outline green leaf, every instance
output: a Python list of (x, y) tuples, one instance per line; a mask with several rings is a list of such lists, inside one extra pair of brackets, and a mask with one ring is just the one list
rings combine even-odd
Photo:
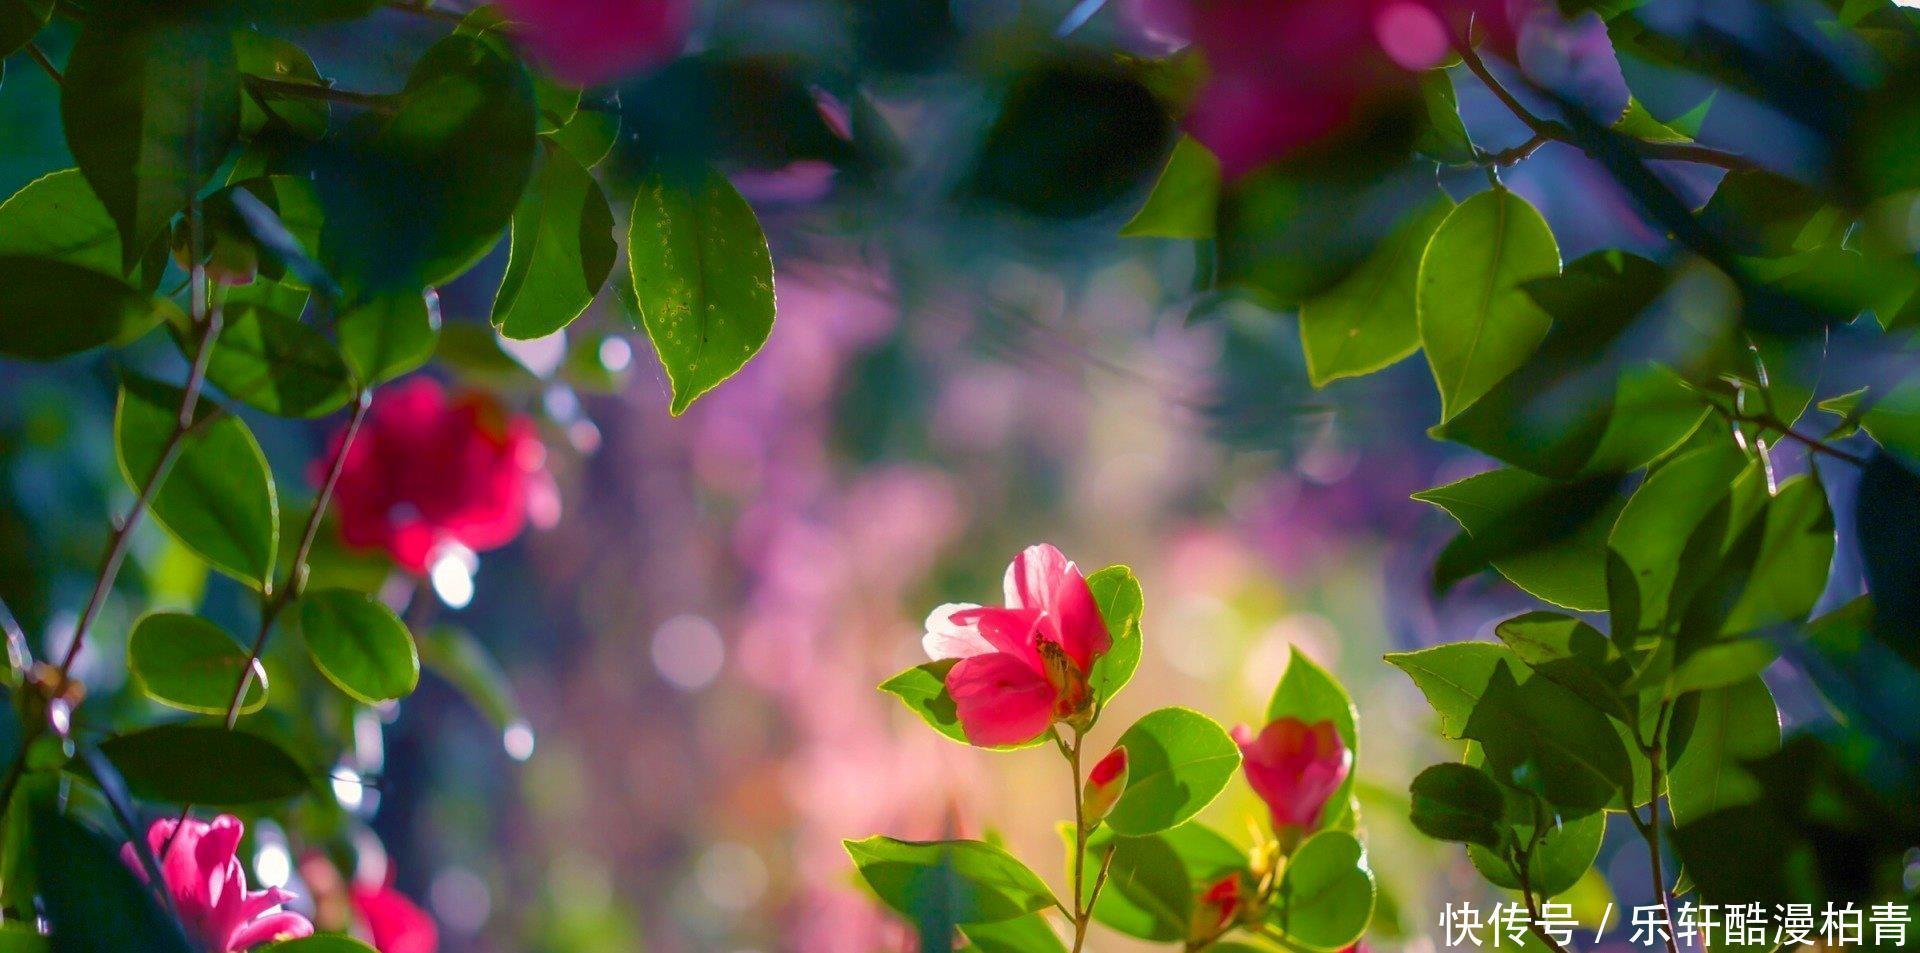
[(1505, 798), (1496, 782), (1477, 768), (1462, 764), (1446, 763), (1431, 766), (1416, 776), (1410, 787), (1412, 824), (1423, 833), (1438, 840), (1481, 845), (1496, 850), (1501, 850), (1504, 842)]
[(1127, 785), (1105, 821), (1108, 827), (1120, 835), (1137, 836), (1155, 833), (1184, 823), (1214, 800), (1240, 765), (1240, 750), (1224, 730), (1209, 718), (1191, 709), (1171, 707), (1152, 711), (1134, 723), (1114, 744), (1128, 750), (1129, 768)]
[(459, 276), (495, 245), (519, 205), (532, 171), (535, 149), (535, 107), (530, 77), (500, 38), (454, 33), (433, 44), (415, 65), (391, 115), (367, 112), (346, 126), (341, 134), (310, 151), (304, 161), (325, 212), (318, 255), (351, 303), (419, 293)]
[(1735, 684), (1702, 692), (1699, 697), (1698, 710), (1686, 747), (1670, 764), (1669, 805), (1676, 825), (1685, 825), (1723, 808), (1751, 803), (1760, 797), (1759, 785), (1744, 769), (1743, 762), (1764, 757), (1779, 749), (1780, 721), (1772, 695), (1759, 677), (1751, 676)]
[(1913, 380), (1902, 380), (1893, 386), (1852, 392), (1823, 401), (1818, 405), (1821, 409), (1859, 423), (1881, 446), (1909, 460), (1920, 460), (1920, 377)]
[(1783, 622), (1805, 621), (1824, 590), (1835, 547), (1835, 524), (1824, 489), (1815, 472), (1788, 479), (1766, 505), (1759, 546), (1752, 563), (1745, 570), (1746, 585), (1722, 621), (1723, 633), (1753, 632)]
[(492, 323), (508, 338), (527, 339), (541, 337), (568, 325), (590, 304), (611, 271), (617, 250), (612, 234), (613, 219), (603, 192), (584, 166), (562, 149), (553, 146), (542, 150), (542, 166), (512, 219), (509, 262), (493, 304)]
[[(235, 399), (277, 416), (310, 418), (328, 415), (345, 405), (353, 394), (352, 374), (336, 347), (320, 333), (274, 305), (230, 301), (225, 308), (222, 328), (207, 365), (207, 379)], [(195, 331), (183, 315), (172, 322), (175, 341), (190, 358)]]
[(316, 934), (310, 936), (274, 944), (265, 948), (270, 953), (374, 953), (374, 949), (358, 940), (343, 934)]
[(1221, 165), (1211, 151), (1190, 136), (1182, 134), (1176, 142), (1168, 159), (1144, 205), (1119, 231), (1122, 237), (1152, 237), (1178, 239), (1206, 239), (1214, 236), (1221, 183)]
[(1534, 793), (1570, 816), (1602, 810), (1633, 781), (1633, 773), (1625, 747), (1612, 722), (1561, 686), (1541, 676), (1518, 682), (1510, 665), (1498, 664), (1466, 724), (1465, 735), (1482, 743), (1489, 769), (1497, 779), (1521, 790)]
[(41, 869), (61, 873), (40, 878), (40, 896), (57, 950), (78, 953), (190, 953), (196, 949), (181, 932), (176, 921), (154, 901), (153, 895), (121, 860), (117, 844), (110, 843), (61, 813), (52, 798), (36, 799), (31, 809), (30, 833), (34, 858)]
[(33, 926), (15, 921), (0, 924), (0, 953), (50, 953), (51, 948), (48, 937), (41, 935)]
[(1087, 582), (1113, 641), (1107, 653), (1095, 661), (1089, 680), (1098, 704), (1103, 705), (1114, 697), (1130, 680), (1140, 660), (1143, 647), (1141, 624), (1144, 600), (1140, 584), (1125, 565), (1107, 567), (1087, 577)]
[(683, 175), (657, 168), (645, 175), (638, 187), (630, 223), (628, 252), (631, 274), (647, 334), (669, 378), (672, 390), (671, 413), (679, 416), (696, 398), (737, 372), (756, 353), (770, 335), (775, 315), (773, 268), (766, 242), (752, 209), (721, 173), (709, 167)]
[(1444, 164), (1461, 164), (1477, 161), (1474, 148), (1460, 116), (1456, 93), (1451, 76), (1443, 69), (1433, 69), (1420, 74), (1419, 85), (1426, 120), (1413, 147), (1421, 154)]
[(1675, 696), (1688, 692), (1724, 688), (1760, 674), (1779, 656), (1781, 650), (1772, 642), (1763, 638), (1735, 638), (1710, 643), (1696, 649), (1670, 673), (1667, 693)]
[[(1583, 611), (1596, 611), (1607, 607), (1605, 538), (1626, 500), (1617, 495), (1618, 477), (1597, 477), (1571, 482), (1552, 481), (1515, 469), (1499, 469), (1414, 494), (1412, 498), (1440, 506), (1466, 529), (1467, 541), (1455, 556), (1475, 568), (1490, 564), (1513, 583), (1537, 597), (1563, 607)], [(1452, 581), (1455, 573), (1436, 570), (1437, 589)]]
[(1688, 551), (1687, 540), (1729, 494), (1734, 480), (1749, 468), (1749, 460), (1728, 440), (1682, 454), (1657, 468), (1630, 498), (1610, 531), (1608, 577), (1615, 638), (1628, 646), (1636, 632), (1663, 632), (1682, 606), (1674, 601), (1675, 589), (1684, 576), (1690, 582), (1711, 572), (1719, 552)]
[[(1288, 666), (1269, 700), (1265, 716), (1268, 723), (1290, 716), (1308, 724), (1324, 720), (1331, 721), (1336, 733), (1357, 763), (1360, 756), (1357, 712), (1346, 690), (1335, 677), (1295, 647), (1290, 647)], [(1331, 827), (1341, 820), (1355, 782), (1352, 772), (1329, 800), (1330, 808), (1322, 817), (1321, 827)]]
[(1902, 655), (1910, 664), (1920, 667), (1920, 545), (1920, 477), (1908, 466), (1883, 450), (1872, 455), (1862, 474), (1854, 513), (1864, 573), (1875, 602), (1872, 633), (1881, 641)]
[[(1528, 860), (1528, 885), (1541, 898), (1552, 897), (1571, 889), (1592, 866), (1604, 839), (1607, 817), (1605, 812), (1598, 812), (1552, 824), (1543, 831)], [(1469, 859), (1489, 882), (1510, 890), (1521, 890), (1521, 884), (1508, 860), (1482, 847), (1470, 846), (1468, 850)]]
[(342, 589), (307, 592), (299, 601), (300, 630), (316, 667), (344, 693), (370, 705), (397, 699), (412, 693), (418, 683), (420, 663), (414, 642), (406, 627), (392, 611), (369, 595)]
[(373, 384), (394, 378), (420, 367), (433, 355), (441, 323), (437, 293), (428, 291), (423, 294), (404, 292), (369, 300), (350, 307), (338, 316), (336, 326), (342, 352), (347, 363), (362, 383)]
[(957, 660), (944, 659), (909, 668), (881, 683), (879, 689), (896, 697), (927, 724), (946, 737), (963, 744), (968, 743), (963, 729), (958, 720), (954, 702), (947, 692), (944, 679)]
[(1531, 612), (1501, 622), (1496, 628), (1497, 636), (1537, 673), (1564, 686), (1591, 706), (1625, 724), (1635, 724), (1636, 714), (1622, 690), (1633, 676), (1632, 667), (1607, 636), (1581, 620), (1552, 612)]
[[(1116, 837), (1109, 834), (1092, 839), (1088, 847), (1085, 870), (1097, 870), (1106, 862), (1109, 871), (1106, 883), (1094, 906), (1095, 919), (1107, 927), (1136, 938), (1165, 942), (1185, 939), (1189, 929), (1194, 888), (1189, 872), (1172, 846), (1158, 836), (1138, 837)], [(1083, 904), (1094, 886), (1091, 878), (1082, 878)], [(1063, 825), (1061, 835), (1071, 841), (1071, 825)], [(1104, 861), (1110, 851), (1111, 863)]]
[(496, 729), (503, 731), (526, 722), (509, 678), (483, 646), (468, 630), (448, 625), (430, 627), (419, 639), (417, 649), (422, 666), (438, 675), (456, 688), (486, 716)]
[[(118, 278), (122, 275), (123, 248), (117, 227), (79, 169), (64, 169), (34, 179), (0, 205), (0, 256), (33, 256), (58, 259)], [(142, 264), (140, 288), (150, 290), (166, 266), (164, 246), (154, 245), (160, 260)]]
[(618, 113), (592, 108), (581, 108), (559, 129), (547, 134), (549, 140), (568, 152), (581, 166), (592, 169), (607, 157), (618, 138), (621, 123)]
[[(252, 86), (241, 99), (240, 136), (251, 141), (265, 133), (290, 133), (305, 140), (318, 140), (328, 132), (330, 115), (329, 103), (323, 99), (289, 95), (268, 87)], [(283, 39), (248, 29), (234, 31), (232, 35), (239, 70), (245, 76), (303, 83), (321, 86), (330, 85), (319, 73), (312, 60), (300, 47)]]
[(957, 886), (959, 895), (949, 907), (957, 925), (1007, 921), (1056, 905), (1052, 893), (1031, 870), (1000, 848), (977, 840), (914, 842), (879, 836), (843, 843), (860, 874), (883, 903), (904, 916), (916, 919), (921, 909), (933, 899), (928, 891)]
[(228, 730), (216, 725), (166, 724), (111, 737), (98, 746), (123, 777), (133, 795), (145, 800), (222, 807), (277, 801), (306, 792), (313, 782), (308, 773), (283, 748), (259, 735), (243, 730)]
[(1353, 835), (1343, 831), (1323, 831), (1301, 844), (1287, 863), (1270, 915), (1294, 945), (1312, 950), (1327, 951), (1341, 950), (1360, 938), (1373, 916), (1377, 888), (1362, 845)]
[[(196, 406), (195, 425), (184, 439), (150, 506), (156, 519), (186, 546), (218, 568), (259, 589), (271, 582), (278, 536), (276, 491), (262, 450), (245, 423), (201, 397)], [(177, 427), (182, 393), (169, 385), (130, 375), (122, 383), (115, 418), (116, 451), (122, 475), (137, 493), (162, 462), (168, 440)]]
[(1044, 915), (1036, 913), (1006, 921), (963, 926), (960, 932), (971, 942), (963, 949), (975, 953), (1067, 953), (1067, 947)]
[[(249, 662), (248, 652), (227, 633), (209, 621), (185, 613), (151, 613), (136, 622), (128, 638), (127, 665), (148, 695), (170, 707), (203, 714), (225, 714)], [(257, 661), (241, 713), (258, 711), (266, 702), (268, 677)]]
[(1438, 227), (1422, 258), (1417, 299), (1419, 332), (1443, 400), (1442, 422), (1452, 419), (1525, 361), (1549, 330), (1550, 317), (1524, 293), (1525, 282), (1557, 272), (1560, 253), (1547, 223), (1528, 202), (1498, 187), (1462, 202)]
[(122, 243), (122, 269), (128, 272), (225, 159), (238, 131), (240, 88), (238, 65), (228, 26), (210, 13), (170, 4), (115, 4), (95, 11), (87, 18), (67, 62), (61, 98), (61, 118), (70, 150), (96, 195), (118, 226)]
[(1302, 342), (1311, 381), (1317, 388), (1339, 378), (1364, 375), (1396, 363), (1420, 348), (1416, 303), (1422, 255), (1435, 232), (1455, 207), (1444, 193), (1437, 194), (1391, 233), (1362, 264), (1333, 287), (1302, 302), (1299, 315)]
[(25, 46), (48, 22), (55, 4), (53, 0), (0, 0), (0, 58), (6, 57)]
[(1513, 664), (1516, 658), (1511, 651), (1499, 645), (1482, 642), (1454, 642), (1406, 653), (1388, 653), (1384, 659), (1411, 677), (1440, 718), (1442, 733), (1451, 738), (1464, 738), (1468, 720), (1497, 667), (1503, 662)]
[(84, 266), (57, 259), (0, 254), (0, 300), (7, 304), (0, 312), (0, 355), (42, 361), (60, 358), (105, 345), (127, 343), (139, 337), (164, 318), (179, 311), (172, 303), (136, 290), (119, 279)]

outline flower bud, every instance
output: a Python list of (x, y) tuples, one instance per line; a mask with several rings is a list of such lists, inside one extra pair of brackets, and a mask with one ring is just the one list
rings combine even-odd
[(1352, 755), (1329, 720), (1309, 724), (1288, 716), (1269, 724), (1257, 734), (1245, 725), (1235, 727), (1233, 737), (1243, 753), (1243, 765), (1249, 784), (1270, 809), (1275, 833), (1283, 853), (1289, 853), (1320, 824), (1324, 808), (1352, 771)]
[(1190, 941), (1197, 943), (1213, 940), (1237, 917), (1242, 905), (1240, 874), (1234, 872), (1216, 882), (1200, 895), (1194, 907), (1189, 936)]
[(1119, 797), (1127, 783), (1129, 771), (1128, 753), (1124, 747), (1116, 747), (1096, 764), (1088, 775), (1084, 786), (1082, 798), (1082, 813), (1085, 825), (1090, 829), (1103, 820)]

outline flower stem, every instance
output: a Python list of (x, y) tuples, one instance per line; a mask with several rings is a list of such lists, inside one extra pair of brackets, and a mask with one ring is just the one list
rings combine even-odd
[(1084, 944), (1091, 904), (1085, 903), (1082, 891), (1088, 835), (1082, 793), (1081, 751), (1084, 739), (1083, 730), (1075, 728), (1072, 744), (1061, 743), (1070, 767), (1071, 779), (1070, 793), (1074, 806), (1075, 842), (1072, 869), (1072, 901), (1074, 936), (1071, 953), (1080, 953)]

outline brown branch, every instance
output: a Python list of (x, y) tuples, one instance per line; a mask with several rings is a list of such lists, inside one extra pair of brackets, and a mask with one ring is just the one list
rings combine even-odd
[(64, 78), (61, 72), (40, 47), (36, 43), (29, 41), (24, 47), (29, 56), (51, 79), (58, 86), (64, 86)]
[(393, 112), (397, 107), (393, 95), (365, 93), (342, 89), (322, 84), (251, 75), (246, 75), (244, 79), (250, 89), (282, 96), (320, 100), (356, 106), (379, 112)]

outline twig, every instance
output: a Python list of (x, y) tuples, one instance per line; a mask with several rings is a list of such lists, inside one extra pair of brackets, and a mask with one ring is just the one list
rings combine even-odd
[(64, 86), (64, 78), (61, 72), (40, 47), (36, 43), (29, 41), (25, 46), (26, 51), (31, 59), (46, 73), (57, 86)]
[(291, 97), (314, 99), (356, 106), (379, 112), (392, 112), (397, 108), (391, 95), (365, 93), (342, 89), (322, 84), (251, 75), (246, 75), (244, 79), (249, 88), (259, 92)]
[(1088, 834), (1084, 816), (1084, 801), (1082, 787), (1081, 750), (1085, 734), (1076, 727), (1072, 744), (1069, 748), (1063, 740), (1061, 744), (1069, 762), (1072, 781), (1071, 794), (1074, 805), (1075, 842), (1072, 869), (1072, 879), (1074, 940), (1071, 953), (1080, 953), (1084, 943), (1091, 905), (1085, 903), (1082, 891)]
[(1756, 425), (1802, 445), (1810, 452), (1826, 455), (1864, 469), (1870, 463), (1866, 458), (1795, 430), (1789, 424), (1772, 414), (1746, 414), (1730, 411), (1716, 404), (1715, 408), (1731, 422)]

